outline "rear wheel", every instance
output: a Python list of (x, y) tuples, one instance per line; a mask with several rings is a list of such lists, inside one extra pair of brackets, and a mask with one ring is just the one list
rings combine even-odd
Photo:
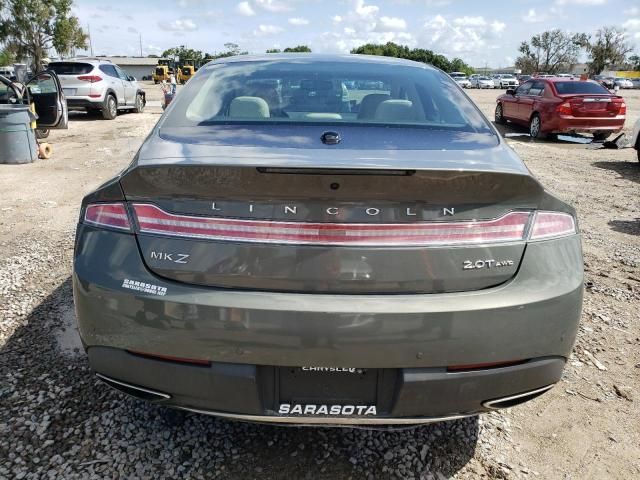
[(542, 122), (539, 114), (536, 113), (530, 118), (529, 131), (531, 137), (537, 139), (543, 139), (548, 136), (542, 131)]
[(102, 114), (104, 119), (110, 120), (114, 119), (117, 115), (117, 105), (116, 98), (110, 94), (106, 97), (104, 106), (102, 110)]
[(49, 129), (36, 129), (35, 132), (36, 139), (44, 139), (49, 137), (50, 131)]
[(132, 110), (136, 113), (142, 113), (144, 110), (145, 104), (143, 96), (139, 93), (136, 97), (134, 110)]
[(506, 120), (504, 119), (503, 112), (503, 108), (501, 103), (496, 104), (495, 113), (495, 122), (496, 124), (500, 124), (502, 125), (506, 123)]
[(595, 133), (593, 136), (593, 140), (597, 142), (601, 142), (606, 140), (612, 134), (610, 133)]

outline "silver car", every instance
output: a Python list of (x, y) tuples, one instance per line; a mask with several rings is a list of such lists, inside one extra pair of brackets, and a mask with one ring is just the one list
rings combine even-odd
[(478, 77), (473, 77), (471, 80), (471, 84), (473, 88), (487, 89), (491, 89), (494, 88), (494, 84), (493, 80), (489, 77), (485, 76), (476, 76)]
[(104, 119), (110, 120), (115, 118), (120, 110), (132, 110), (138, 113), (142, 112), (146, 103), (145, 92), (137, 82), (135, 78), (110, 61), (105, 59), (81, 58), (53, 62), (49, 64), (49, 69), (55, 72), (60, 80), (70, 110), (85, 110), (89, 112), (101, 112)]

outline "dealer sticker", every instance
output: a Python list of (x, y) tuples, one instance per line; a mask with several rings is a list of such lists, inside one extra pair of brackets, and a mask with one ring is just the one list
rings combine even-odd
[(143, 282), (128, 279), (124, 279), (122, 286), (124, 288), (150, 294), (161, 296), (165, 296), (167, 292), (167, 288)]

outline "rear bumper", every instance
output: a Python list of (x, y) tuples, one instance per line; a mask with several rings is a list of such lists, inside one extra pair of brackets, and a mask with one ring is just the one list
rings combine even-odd
[[(195, 411), (201, 413), (259, 422), (325, 424), (413, 424), (452, 419), (491, 410), (491, 401), (523, 393), (522, 397), (510, 400), (513, 404), (539, 395), (560, 379), (565, 360), (559, 357), (539, 358), (520, 365), (476, 371), (451, 373), (442, 368), (411, 368), (399, 369), (385, 394), (377, 395), (377, 415), (360, 417), (335, 415), (303, 416), (279, 414), (278, 384), (274, 367), (213, 362), (210, 366), (192, 366), (142, 357), (117, 349), (102, 347), (91, 347), (88, 351), (91, 366), (108, 385), (132, 395), (169, 406)], [(157, 398), (149, 398), (152, 392)]]
[(67, 105), (70, 110), (99, 109), (103, 108), (104, 98), (78, 97), (67, 97)]
[[(234, 398), (255, 396), (256, 372), (278, 366), (293, 367), (309, 366), (393, 369), (402, 373), (402, 385), (394, 407), (386, 413), (393, 417), (437, 417), (481, 411), (483, 401), (544, 387), (557, 381), (574, 342), (581, 310), (583, 271), (579, 235), (529, 244), (516, 277), (501, 286), (470, 292), (412, 295), (347, 295), (258, 292), (194, 286), (166, 280), (149, 272), (142, 260), (134, 236), (80, 225), (78, 232), (73, 280), (79, 331), (94, 370), (111, 378), (172, 394), (171, 405), (212, 411), (264, 415), (270, 408), (256, 401), (251, 408), (237, 403), (218, 403), (228, 387), (215, 386), (203, 367), (178, 365), (131, 355), (124, 350), (213, 362), (211, 366), (238, 371), (246, 381), (246, 390), (233, 383)], [(528, 360), (526, 364), (483, 371), (447, 373), (446, 366), (515, 361)], [(180, 374), (178, 368), (194, 368), (203, 380), (187, 380), (193, 374)], [(205, 394), (183, 390), (209, 384)], [(413, 380), (421, 386), (412, 391)], [(138, 281), (133, 288), (122, 287)]]
[(595, 118), (573, 117), (562, 117), (558, 118), (554, 125), (553, 132), (558, 133), (563, 133), (582, 132), (586, 133), (599, 132), (610, 132), (614, 133), (622, 130), (624, 126), (625, 116), (619, 116), (611, 118)]

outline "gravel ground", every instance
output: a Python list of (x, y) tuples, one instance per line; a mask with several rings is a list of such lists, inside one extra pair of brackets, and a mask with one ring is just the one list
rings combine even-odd
[[(52, 132), (53, 158), (23, 166), (0, 165), (0, 280), (0, 479), (41, 478), (413, 478), (418, 479), (471, 478), (636, 478), (640, 476), (640, 416), (637, 405), (640, 388), (640, 206), (638, 198), (639, 165), (632, 150), (611, 151), (586, 149), (584, 145), (533, 141), (525, 137), (510, 137), (509, 142), (546, 186), (577, 207), (584, 235), (586, 290), (584, 313), (576, 347), (560, 384), (539, 399), (513, 409), (472, 418), (404, 430), (316, 429), (245, 424), (168, 410), (128, 398), (104, 386), (91, 375), (75, 329), (70, 278), (74, 226), (81, 197), (127, 164), (160, 113), (158, 88), (147, 85), (150, 106), (143, 115), (125, 114), (110, 122), (74, 115), (68, 131)], [(491, 115), (497, 91), (469, 91), (470, 95), (487, 115)], [(629, 106), (628, 129), (640, 113), (640, 91), (623, 92)], [(507, 127), (507, 133), (521, 132)]]

